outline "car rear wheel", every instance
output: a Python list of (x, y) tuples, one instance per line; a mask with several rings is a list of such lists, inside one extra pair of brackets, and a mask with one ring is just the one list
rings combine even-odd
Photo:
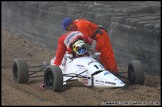
[(133, 60), (135, 61), (131, 61), (128, 65), (128, 76), (129, 82), (131, 85), (134, 84), (144, 84), (144, 69), (142, 63), (138, 60)]

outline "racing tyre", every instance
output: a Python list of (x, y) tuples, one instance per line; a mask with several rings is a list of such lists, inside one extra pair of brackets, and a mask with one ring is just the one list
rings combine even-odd
[(58, 92), (62, 90), (63, 86), (63, 75), (61, 70), (60, 67), (52, 65), (50, 65), (46, 70), (44, 74), (44, 80), (45, 88), (48, 89)]
[(28, 82), (29, 74), (28, 65), (26, 61), (26, 60), (19, 58), (15, 59), (14, 58), (12, 73), (13, 71), (13, 78), (14, 82), (21, 83), (27, 83)]
[(137, 84), (144, 84), (144, 69), (141, 62), (138, 60), (133, 60), (135, 61), (131, 61), (128, 65), (128, 75), (129, 83), (130, 85)]

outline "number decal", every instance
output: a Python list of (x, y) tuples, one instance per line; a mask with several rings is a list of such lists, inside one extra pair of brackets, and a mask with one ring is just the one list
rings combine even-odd
[(97, 68), (95, 69), (99, 69), (99, 68), (103, 69), (103, 66), (101, 65), (97, 65), (99, 66), (95, 65), (93, 66)]
[(97, 68), (95, 69), (99, 69), (97, 65), (95, 65), (93, 66)]

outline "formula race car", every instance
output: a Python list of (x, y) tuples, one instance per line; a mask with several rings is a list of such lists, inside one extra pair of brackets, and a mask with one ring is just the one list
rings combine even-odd
[[(144, 82), (144, 69), (141, 62), (138, 60), (131, 61), (128, 65), (128, 67), (127, 72), (121, 72), (123, 73), (127, 73), (127, 77), (122, 76), (119, 70), (119, 74), (113, 74), (104, 68), (96, 59), (96, 57), (100, 55), (100, 53), (95, 53), (92, 55), (84, 56), (76, 58), (75, 58), (70, 54), (65, 53), (62, 63), (59, 67), (54, 65), (51, 64), (53, 63), (47, 64), (45, 63), (41, 65), (32, 66), (28, 66), (28, 65), (25, 59), (20, 58), (14, 59), (13, 66), (13, 80), (17, 83), (27, 83), (29, 78), (36, 77), (43, 77), (44, 79), (45, 88), (48, 89), (52, 90), (57, 92), (62, 91), (63, 86), (67, 86), (68, 81), (71, 81), (76, 80), (82, 83), (86, 86), (91, 87), (123, 87), (127, 85), (118, 77), (123, 78), (129, 80), (129, 84), (143, 84)], [(44, 75), (31, 76), (38, 72), (44, 72)], [(41, 69), (35, 71), (31, 70), (33, 68), (39, 68)], [(55, 60), (55, 58), (54, 57), (51, 61), (51, 62)]]

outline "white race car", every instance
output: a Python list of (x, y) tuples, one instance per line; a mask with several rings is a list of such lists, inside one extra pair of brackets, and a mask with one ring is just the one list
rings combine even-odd
[[(115, 75), (110, 72), (103, 67), (94, 57), (98, 56), (101, 54), (99, 53), (95, 53), (94, 55), (90, 55), (77, 58), (73, 58), (73, 56), (69, 54), (66, 53), (63, 58), (62, 63), (59, 67), (51, 64), (46, 64), (35, 66), (28, 66), (27, 62), (23, 59), (14, 59), (13, 68), (13, 79), (18, 83), (24, 83), (28, 82), (28, 78), (31, 77), (39, 77), (43, 75), (37, 76), (31, 76), (36, 73), (43, 71), (44, 73), (44, 78), (45, 88), (48, 89), (59, 92), (60, 91), (62, 91), (63, 86), (66, 86), (68, 81), (75, 80), (82, 82), (85, 86), (96, 87), (123, 87), (126, 85), (123, 81), (118, 78), (118, 76), (123, 78), (128, 79), (130, 84), (143, 84), (144, 82), (144, 69), (141, 62), (138, 60), (131, 61), (128, 66), (128, 78), (121, 76), (119, 71), (119, 75)], [(31, 68), (38, 68), (36, 67), (41, 67), (41, 69), (36, 71), (30, 70), (28, 69)], [(55, 58), (54, 57), (51, 61), (51, 62), (55, 60)]]

